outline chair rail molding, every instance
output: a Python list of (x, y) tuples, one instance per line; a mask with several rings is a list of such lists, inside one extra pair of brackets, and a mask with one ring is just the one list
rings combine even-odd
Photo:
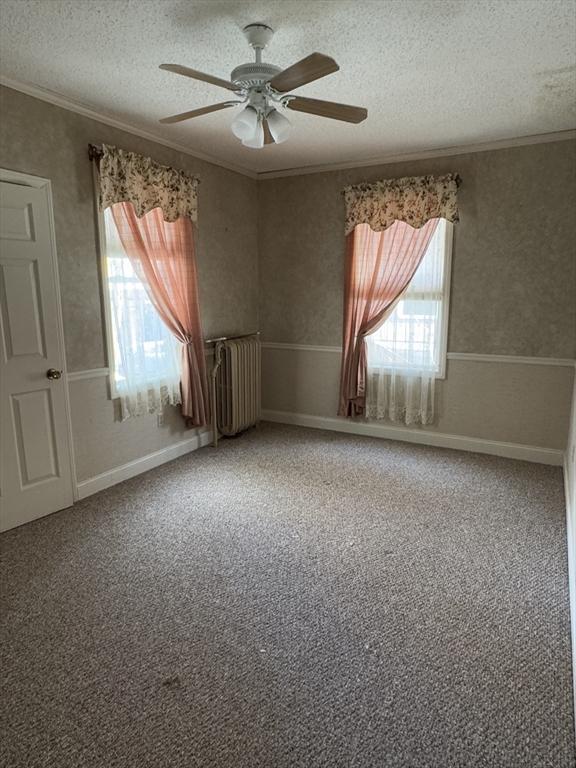
[(67, 381), (74, 381), (104, 377), (108, 376), (110, 372), (109, 367), (104, 367), (98, 368), (69, 372), (67, 375)]
[[(99, 368), (95, 368), (68, 372), (66, 377), (68, 382), (105, 377), (110, 375), (110, 367), (101, 367)], [(213, 356), (214, 352), (213, 348), (205, 348), (205, 356), (209, 357)]]
[[(448, 352), (447, 360), (459, 360), (469, 362), (506, 363), (512, 364), (541, 365), (572, 368), (576, 368), (576, 360), (569, 358), (535, 357), (528, 356)], [(341, 354), (342, 350), (341, 346), (329, 346), (297, 344), (282, 342), (262, 342), (262, 348), (267, 349), (273, 349)]]

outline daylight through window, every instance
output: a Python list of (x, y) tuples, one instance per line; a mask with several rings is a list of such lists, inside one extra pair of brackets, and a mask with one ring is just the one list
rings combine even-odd
[(441, 218), (423, 259), (406, 290), (387, 319), (367, 340), (369, 368), (387, 371), (413, 373), (424, 372), (443, 377), (445, 365), (449, 289), (450, 253), (449, 245), (453, 226)]
[(108, 320), (111, 385), (113, 396), (133, 395), (138, 392), (145, 393), (153, 389), (164, 389), (172, 393), (180, 384), (180, 344), (162, 321), (124, 251), (109, 207), (104, 213), (106, 245), (105, 250), (105, 278), (109, 303), (109, 316)]

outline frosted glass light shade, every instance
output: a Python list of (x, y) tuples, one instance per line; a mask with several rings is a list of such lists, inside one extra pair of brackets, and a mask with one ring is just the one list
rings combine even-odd
[(258, 120), (254, 134), (250, 138), (242, 140), (242, 144), (247, 147), (254, 148), (258, 149), (264, 147), (264, 130), (262, 121)]
[(253, 107), (248, 106), (233, 120), (231, 127), (232, 131), (236, 137), (242, 140), (247, 140), (253, 138), (258, 124), (258, 113)]
[(282, 114), (278, 110), (274, 109), (267, 116), (267, 120), (270, 131), (271, 134), (277, 144), (284, 142), (289, 136), (292, 126), (289, 120)]

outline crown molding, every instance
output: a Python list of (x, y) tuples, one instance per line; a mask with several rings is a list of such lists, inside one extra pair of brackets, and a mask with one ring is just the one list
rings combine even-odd
[(263, 180), (293, 176), (308, 175), (326, 172), (406, 162), (475, 153), (547, 143), (571, 140), (576, 140), (576, 128), (564, 131), (540, 134), (473, 144), (454, 146), (418, 152), (380, 156), (361, 161), (349, 161), (338, 163), (328, 163), (323, 165), (298, 167), (290, 169), (267, 171), (257, 173), (258, 180)]
[(278, 170), (257, 172), (222, 160), (212, 155), (191, 151), (187, 146), (166, 139), (158, 135), (118, 119), (49, 90), (36, 85), (6, 77), (0, 75), (0, 84), (4, 86), (118, 129), (181, 152), (195, 158), (257, 180), (264, 180), (292, 176), (306, 175), (334, 171), (429, 159), (546, 143), (576, 139), (576, 129), (520, 137), (466, 145), (460, 145), (418, 152), (399, 154), (386, 154), (365, 160), (339, 162), (313, 166), (304, 166)]
[(0, 85), (12, 89), (91, 119), (183, 153), (190, 156), (251, 178), (256, 179), (257, 175), (254, 171), (223, 161), (217, 157), (200, 152), (192, 151), (183, 144), (167, 140), (156, 134), (139, 128), (134, 125), (115, 118), (44, 88), (31, 84), (0, 76)]

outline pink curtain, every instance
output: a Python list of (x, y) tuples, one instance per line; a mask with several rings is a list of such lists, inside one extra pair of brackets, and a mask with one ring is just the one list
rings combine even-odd
[(210, 420), (208, 392), (203, 337), (199, 309), (193, 223), (188, 217), (181, 217), (173, 222), (165, 222), (161, 208), (155, 208), (138, 219), (131, 203), (122, 202), (111, 206), (114, 219), (121, 241), (136, 273), (144, 285), (152, 302), (164, 323), (182, 344), (182, 376), (181, 381), (182, 415), (192, 426), (205, 426)]
[(424, 255), (438, 223), (438, 219), (431, 219), (418, 230), (403, 222), (397, 221), (385, 230), (376, 232), (367, 224), (358, 224), (346, 239), (346, 256), (343, 339), (339, 415), (349, 417), (363, 415), (365, 404), (365, 387), (367, 367), (365, 336), (376, 330), (383, 321), (412, 278)]

